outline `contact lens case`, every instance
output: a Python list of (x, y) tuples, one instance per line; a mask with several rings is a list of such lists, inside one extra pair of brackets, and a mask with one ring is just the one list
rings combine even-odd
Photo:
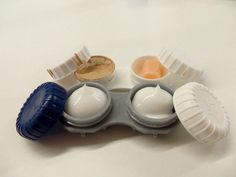
[[(214, 143), (225, 137), (228, 133), (230, 124), (227, 114), (220, 102), (212, 92), (205, 86), (197, 82), (201, 77), (202, 71), (194, 68), (185, 64), (172, 54), (164, 50), (158, 57), (152, 56), (146, 56), (136, 59), (132, 64), (130, 69), (116, 69), (115, 64), (109, 57), (98, 55), (91, 56), (87, 48), (83, 47), (80, 51), (67, 61), (48, 70), (55, 82), (48, 82), (43, 84), (36, 88), (26, 101), (21, 109), (16, 122), (16, 128), (18, 133), (25, 138), (33, 140), (37, 140), (43, 137), (59, 122), (67, 130), (73, 133), (87, 134), (94, 133), (114, 125), (122, 125), (127, 126), (141, 133), (154, 135), (170, 133), (175, 127), (179, 123), (198, 141), (202, 143)], [(158, 111), (163, 111), (158, 114)]]
[[(168, 52), (168, 51), (164, 49), (156, 56), (148, 55), (140, 57), (134, 60), (131, 65), (130, 70), (131, 75), (131, 79), (135, 84), (146, 83), (150, 83), (157, 82), (163, 84), (167, 86), (173, 90), (175, 90), (187, 83), (190, 82), (200, 82), (201, 80), (202, 75), (203, 71), (201, 70), (188, 65), (183, 62), (177, 57), (176, 57), (174, 53)], [(140, 71), (143, 67), (144, 68), (147, 74), (152, 74), (151, 71), (146, 71), (148, 69), (152, 70), (155, 64), (155, 62), (150, 63), (150, 61), (154, 61), (158, 62), (159, 66), (160, 67), (157, 66), (156, 70), (160, 70), (159, 76), (156, 78), (150, 78), (152, 77), (145, 78)], [(151, 66), (145, 68), (145, 64), (149, 62)]]
[(138, 84), (158, 82), (168, 87), (173, 90), (175, 90), (180, 87), (189, 82), (200, 82), (202, 78), (203, 71), (188, 65), (183, 62), (171, 52), (164, 49), (156, 56), (148, 55), (140, 57), (136, 59), (132, 62), (130, 67), (125, 68), (125, 70), (120, 68), (116, 68), (114, 61), (110, 58), (106, 56), (100, 55), (91, 55), (89, 51), (85, 46), (79, 52), (74, 54), (74, 56), (64, 62), (52, 68), (47, 70), (48, 72), (55, 82), (67, 89), (78, 83), (89, 82), (97, 82), (102, 84), (109, 88), (114, 88), (114, 85), (118, 85), (117, 84), (116, 78), (123, 74), (118, 70), (124, 70), (121, 72), (125, 72), (125, 76), (121, 78), (123, 80), (127, 78), (129, 79), (125, 86), (129, 85), (132, 87)]
[(128, 126), (137, 131), (144, 134), (150, 134), (154, 135), (170, 133), (177, 124), (180, 121), (189, 133), (198, 141), (204, 143), (212, 143), (217, 141), (226, 136), (229, 130), (229, 121), (226, 113), (218, 100), (209, 89), (201, 84), (192, 82), (184, 85), (174, 92), (164, 85), (160, 85), (161, 88), (173, 96), (173, 113), (167, 116), (163, 120), (165, 121), (153, 121), (136, 111), (132, 105), (132, 101), (136, 93), (146, 87), (156, 87), (157, 83), (141, 84), (136, 86), (130, 90), (124, 89), (119, 89), (109, 90), (101, 84), (92, 82), (86, 83), (87, 86), (96, 88), (104, 92), (107, 98), (107, 101), (100, 113), (92, 116), (87, 119), (83, 119), (80, 121), (74, 121), (74, 118), (66, 113), (64, 109), (66, 101), (75, 90), (81, 88), (85, 83), (76, 85), (67, 91), (60, 86), (54, 83), (49, 82), (41, 85), (31, 94), (22, 108), (17, 119), (16, 127), (19, 134), (27, 139), (36, 140), (42, 137), (59, 121), (69, 132), (83, 134), (95, 133), (100, 130), (105, 129), (110, 126), (117, 125), (123, 125)]
[[(97, 83), (85, 83), (89, 86), (98, 88), (104, 91), (108, 97), (106, 106), (101, 112), (101, 114), (95, 116), (96, 118), (91, 121), (84, 123), (85, 122), (74, 123), (69, 115), (65, 112), (63, 112), (63, 117), (61, 120), (65, 128), (71, 132), (86, 134), (87, 133), (94, 133), (98, 131), (114, 125), (123, 125), (128, 126), (137, 131), (144, 134), (150, 134), (154, 135), (161, 134), (166, 134), (170, 132), (174, 127), (178, 121), (177, 117), (175, 113), (171, 114), (171, 116), (167, 117), (165, 122), (161, 122), (153, 123), (149, 125), (148, 120), (146, 122), (144, 119), (143, 123), (138, 121), (140, 119), (136, 115), (143, 117), (133, 109), (131, 102), (134, 94), (137, 91), (145, 86), (154, 86), (157, 84), (137, 86), (130, 90), (126, 89), (120, 89), (108, 90), (103, 86)], [(68, 97), (77, 89), (83, 86), (85, 84), (80, 84), (75, 86), (68, 91)], [(171, 94), (174, 93), (169, 89), (164, 86), (160, 86)]]
[[(94, 115), (85, 119), (77, 120), (63, 110), (67, 98), (77, 89), (81, 88), (85, 84), (79, 84), (73, 87), (66, 92), (66, 90), (60, 86), (52, 82), (48, 82), (41, 85), (32, 93), (23, 106), (17, 120), (17, 130), (19, 134), (28, 139), (36, 140), (44, 136), (49, 130), (55, 124), (59, 121), (69, 131), (75, 133), (87, 134), (88, 133), (94, 133), (113, 125), (126, 125), (144, 134), (151, 134), (155, 135), (160, 134), (166, 134), (170, 132), (178, 122), (175, 112), (171, 115), (171, 119), (163, 123), (159, 123), (151, 125), (148, 125), (148, 121), (140, 124), (136, 119), (135, 112), (132, 107), (131, 102), (134, 93), (144, 86), (138, 86), (131, 90), (123, 89), (119, 89), (109, 90), (101, 84), (93, 82), (86, 83), (87, 86), (98, 88), (104, 92), (107, 97), (107, 101), (106, 104), (99, 114)], [(164, 86), (160, 86), (171, 94), (173, 94), (172, 91)], [(30, 110), (31, 114), (28, 114)], [(155, 86), (156, 84), (151, 85)]]
[(75, 55), (64, 62), (52, 68), (48, 69), (47, 70), (50, 75), (56, 83), (62, 86), (67, 89), (78, 83), (89, 82), (91, 81), (100, 83), (104, 85), (108, 85), (111, 81), (113, 81), (116, 75), (115, 68), (115, 64), (113, 60), (106, 56), (100, 55), (91, 55), (88, 49), (84, 46), (80, 51), (74, 54)]

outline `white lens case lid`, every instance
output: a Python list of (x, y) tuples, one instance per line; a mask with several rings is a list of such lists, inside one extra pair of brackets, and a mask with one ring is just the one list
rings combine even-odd
[(89, 51), (85, 46), (77, 53), (74, 54), (76, 55), (71, 58), (53, 68), (47, 70), (51, 77), (57, 81), (58, 80), (60, 80), (64, 78), (75, 71), (82, 62), (81, 60), (83, 60), (87, 61), (91, 56)]
[(160, 61), (170, 72), (179, 76), (187, 82), (194, 81), (198, 81), (200, 78), (203, 72), (202, 70), (197, 69), (190, 66), (189, 66), (177, 58), (173, 53), (169, 52), (166, 51), (168, 50), (162, 50), (159, 56), (159, 59)]
[(176, 113), (180, 121), (186, 130), (199, 142), (208, 144), (213, 143), (218, 141), (227, 135), (229, 131), (229, 126), (230, 124), (228, 116), (220, 102), (212, 92), (205, 86), (201, 84), (193, 82), (191, 82), (179, 88), (175, 92), (173, 97), (173, 101)]

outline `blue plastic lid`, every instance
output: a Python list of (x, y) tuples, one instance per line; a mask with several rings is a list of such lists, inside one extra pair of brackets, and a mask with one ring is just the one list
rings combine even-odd
[(48, 82), (41, 85), (33, 91), (22, 107), (17, 119), (16, 124), (16, 129), (19, 134), (24, 137), (28, 139), (35, 140), (39, 139), (45, 135), (57, 122), (62, 115), (67, 97), (67, 93), (65, 89), (57, 84), (50, 82)]

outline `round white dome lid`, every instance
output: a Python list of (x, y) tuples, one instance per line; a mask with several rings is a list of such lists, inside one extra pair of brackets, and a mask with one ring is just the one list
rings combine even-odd
[(208, 144), (213, 143), (218, 141), (227, 135), (229, 131), (229, 125), (230, 125), (228, 116), (219, 100), (216, 97), (207, 87), (201, 84), (194, 82), (190, 82), (179, 88), (175, 92), (173, 97), (173, 101), (176, 113), (180, 121), (184, 127), (197, 141)]

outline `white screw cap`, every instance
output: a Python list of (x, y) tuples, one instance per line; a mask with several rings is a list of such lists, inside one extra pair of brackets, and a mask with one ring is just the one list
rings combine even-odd
[(186, 80), (186, 82), (195, 81), (196, 81), (201, 77), (202, 73), (202, 71), (194, 68), (190, 66), (187, 65), (175, 57), (174, 56), (174, 55), (166, 50), (162, 50), (159, 57), (161, 63), (171, 72), (180, 76)]
[(82, 61), (80, 60), (84, 60), (87, 61), (91, 57), (88, 49), (84, 46), (78, 53), (75, 53), (75, 56), (69, 59), (63, 63), (53, 68), (47, 70), (50, 75), (56, 80), (63, 78), (68, 75), (75, 71), (80, 64), (82, 64)]
[(178, 117), (182, 124), (189, 133), (199, 142), (208, 144), (213, 143), (218, 141), (227, 135), (229, 131), (229, 124), (230, 126), (229, 120), (227, 114), (224, 109), (220, 102), (213, 94), (208, 88), (201, 84), (193, 82), (191, 82), (179, 88), (175, 92), (173, 97), (173, 101), (176, 113)]

